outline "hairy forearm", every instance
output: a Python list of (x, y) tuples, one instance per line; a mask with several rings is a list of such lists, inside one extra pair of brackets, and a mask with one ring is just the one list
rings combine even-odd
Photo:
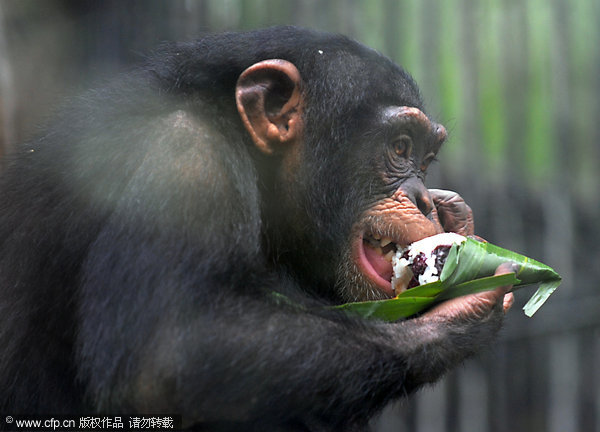
[[(179, 355), (148, 363), (141, 373), (149, 377), (159, 376), (168, 381), (178, 375), (176, 394), (187, 395), (169, 408), (196, 422), (205, 422), (225, 418), (235, 421), (252, 421), (265, 412), (282, 413), (291, 418), (302, 413), (311, 413), (316, 418), (327, 416), (333, 406), (342, 416), (328, 421), (343, 422), (368, 416), (390, 401), (436, 379), (475, 350), (479, 344), (487, 341), (489, 334), (479, 326), (500, 325), (495, 318), (484, 324), (449, 323), (446, 319), (425, 317), (393, 324), (373, 322), (341, 316), (325, 316), (302, 313), (250, 300), (245, 303), (240, 299), (241, 304), (214, 312), (215, 322), (201, 317), (188, 328), (172, 328), (172, 337), (156, 337), (154, 351), (162, 352), (164, 348), (157, 345), (169, 339), (169, 348)], [(185, 364), (170, 363), (178, 358), (188, 358)], [(233, 316), (230, 311), (244, 309), (244, 315)], [(142, 401), (147, 409), (149, 401)]]

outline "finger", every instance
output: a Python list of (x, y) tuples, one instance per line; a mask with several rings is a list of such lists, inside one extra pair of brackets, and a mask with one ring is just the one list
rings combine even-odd
[(429, 192), (437, 211), (440, 222), (445, 231), (458, 233), (462, 235), (472, 235), (474, 232), (474, 227), (472, 211), (461, 196), (455, 192), (437, 189), (430, 189)]
[(464, 207), (468, 207), (464, 199), (456, 192), (447, 190), (437, 189), (428, 189), (429, 193), (433, 201), (436, 206), (443, 206), (448, 207), (453, 206)]
[[(481, 300), (497, 304), (501, 303), (505, 312), (511, 307), (514, 301), (514, 297), (511, 292), (513, 288), (511, 284), (497, 287), (493, 290), (476, 294), (473, 294)], [(518, 270), (518, 266), (514, 263), (508, 262), (500, 265), (496, 270), (494, 276), (512, 273), (516, 273)]]
[(485, 239), (477, 235), (469, 235), (468, 237), (483, 243), (487, 243), (489, 242)]
[[(469, 316), (477, 319), (481, 319), (496, 310), (508, 311), (514, 302), (514, 297), (511, 292), (513, 285), (499, 286), (493, 290), (477, 293), (455, 298), (444, 302), (433, 308), (428, 314), (448, 317), (462, 317)], [(495, 276), (511, 273), (518, 271), (518, 265), (510, 262), (502, 264), (496, 269)]]
[[(503, 286), (498, 288), (499, 292), (504, 292), (503, 301), (503, 312), (506, 314), (514, 304), (514, 294), (511, 292), (514, 286), (511, 285), (507, 286)], [(498, 275), (512, 273), (517, 273), (520, 267), (515, 263), (502, 263), (496, 270), (495, 275)]]
[(510, 308), (511, 308), (514, 303), (514, 294), (511, 292), (507, 293), (509, 294), (505, 294), (503, 301), (503, 312), (506, 314)]
[[(494, 276), (495, 276), (512, 273), (517, 274), (519, 270), (519, 265), (513, 262), (505, 262), (498, 266), (494, 274)], [(503, 288), (505, 289), (507, 293), (511, 291), (512, 291), (513, 286), (511, 285), (507, 285), (509, 286), (500, 287), (498, 288)]]

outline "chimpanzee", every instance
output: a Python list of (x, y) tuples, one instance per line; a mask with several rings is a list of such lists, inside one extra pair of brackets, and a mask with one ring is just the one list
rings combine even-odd
[(472, 234), (471, 210), (457, 194), (424, 188), (425, 175), (447, 135), (444, 128), (427, 117), (417, 87), (409, 75), (382, 55), (342, 36), (289, 27), (278, 27), (258, 31), (209, 35), (195, 41), (162, 45), (137, 68), (71, 102), (41, 136), (25, 144), (6, 160), (0, 183), (0, 411), (8, 414), (173, 413), (182, 415), (183, 425), (198, 430), (362, 430), (385, 404), (435, 380), (493, 338), (512, 299), (508, 287), (443, 303), (420, 317), (389, 324), (349, 315), (329, 307), (353, 300), (391, 298), (389, 253), (398, 247), (443, 230)]

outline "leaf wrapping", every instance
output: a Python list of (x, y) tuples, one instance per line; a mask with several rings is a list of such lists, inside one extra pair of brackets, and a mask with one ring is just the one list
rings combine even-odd
[[(441, 273), (440, 280), (406, 290), (393, 299), (348, 303), (336, 307), (368, 318), (376, 318), (391, 322), (414, 315), (440, 302), (461, 296), (494, 289), (500, 286), (513, 285), (514, 290), (533, 284), (540, 284), (539, 288), (524, 307), (525, 314), (530, 317), (534, 314), (561, 283), (561, 276), (549, 266), (520, 254), (485, 242), (481, 242), (468, 237), (461, 245), (452, 245)], [(518, 273), (493, 276), (497, 267), (507, 262), (516, 263), (519, 267)]]

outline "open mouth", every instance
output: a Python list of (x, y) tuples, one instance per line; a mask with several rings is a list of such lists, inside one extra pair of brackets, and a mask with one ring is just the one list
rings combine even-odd
[(383, 237), (376, 234), (368, 234), (364, 233), (356, 241), (355, 249), (357, 252), (357, 261), (359, 266), (362, 271), (378, 288), (382, 292), (392, 298), (395, 294), (391, 282), (393, 274), (392, 258), (396, 253), (399, 246), (390, 237)]
[(411, 288), (439, 280), (445, 263), (452, 245), (458, 245), (465, 241), (465, 236), (449, 232), (430, 236), (414, 242), (407, 247), (397, 243), (388, 237), (381, 237), (377, 235), (363, 233), (357, 240), (355, 248), (358, 266), (364, 275), (372, 281), (381, 292), (390, 297), (397, 295)]

